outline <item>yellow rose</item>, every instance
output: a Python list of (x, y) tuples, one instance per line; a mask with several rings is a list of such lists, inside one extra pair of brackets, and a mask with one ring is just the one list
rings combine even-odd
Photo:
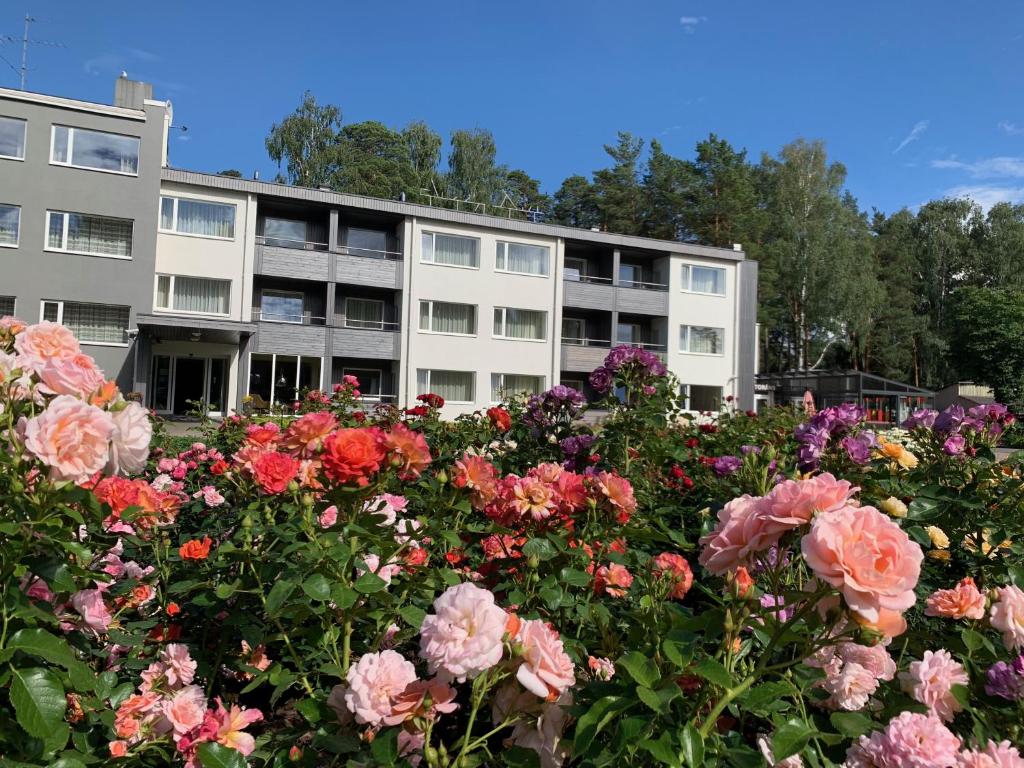
[(929, 551), (925, 554), (931, 559), (945, 562), (950, 560), (951, 556), (950, 552), (947, 550), (934, 549)]
[(907, 516), (908, 508), (900, 499), (892, 496), (879, 503), (879, 508), (887, 514), (895, 518), (903, 518)]
[(950, 544), (950, 540), (944, 531), (940, 527), (934, 526), (928, 526), (926, 529), (932, 544), (936, 549), (944, 550), (948, 549)]

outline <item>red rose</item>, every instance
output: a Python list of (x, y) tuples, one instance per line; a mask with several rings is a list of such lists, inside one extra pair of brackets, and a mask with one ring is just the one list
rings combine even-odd
[(444, 398), (434, 393), (425, 393), (417, 396), (417, 400), (426, 404), (430, 408), (435, 409), (439, 409), (443, 407), (445, 403)]
[(511, 428), (511, 416), (505, 409), (498, 407), (492, 407), (487, 409), (486, 413), (493, 427), (502, 432), (508, 432)]
[(428, 559), (428, 554), (426, 550), (420, 547), (416, 547), (409, 550), (403, 555), (403, 559), (407, 568), (410, 569), (425, 564)]
[(212, 543), (211, 538), (207, 536), (202, 540), (192, 540), (188, 541), (179, 547), (179, 556), (184, 560), (204, 560), (208, 557)]
[(297, 475), (300, 464), (298, 460), (286, 454), (274, 451), (267, 451), (256, 457), (252, 463), (253, 475), (263, 491), (269, 494), (278, 494), (284, 492), (290, 483)]
[(406, 416), (421, 417), (427, 416), (429, 412), (429, 408), (426, 406), (417, 406), (405, 409)]
[(222, 459), (214, 462), (210, 467), (211, 474), (219, 476), (227, 472), (229, 466), (227, 462)]
[(353, 419), (358, 423), (362, 423), (366, 421), (366, 416), (365, 412), (361, 411), (357, 411), (352, 414)]
[(330, 479), (339, 484), (352, 483), (361, 486), (367, 486), (370, 476), (378, 472), (385, 457), (380, 430), (375, 428), (344, 428), (334, 432), (325, 439), (321, 459), (325, 472)]

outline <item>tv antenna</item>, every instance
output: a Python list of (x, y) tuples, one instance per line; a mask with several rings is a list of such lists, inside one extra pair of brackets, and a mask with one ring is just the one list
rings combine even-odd
[[(30, 26), (39, 20), (26, 13), (24, 17), (24, 23), (23, 34), (20, 40), (22, 46), (20, 67), (14, 64), (4, 56), (0, 55), (0, 60), (18, 74), (20, 79), (20, 89), (25, 90), (27, 85), (28, 63), (28, 53), (30, 45), (39, 45), (53, 47), (64, 47), (63, 43), (54, 41), (34, 40), (30, 38)], [(12, 35), (0, 35), (0, 43), (13, 43), (19, 40)]]

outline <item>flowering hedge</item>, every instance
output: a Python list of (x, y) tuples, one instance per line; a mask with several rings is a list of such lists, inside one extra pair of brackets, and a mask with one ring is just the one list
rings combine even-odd
[(995, 462), (992, 447), (1014, 418), (1002, 407), (917, 413), (900, 433), (874, 434), (853, 405), (806, 416), (790, 411), (687, 416), (660, 360), (638, 349), (616, 348), (591, 379), (611, 413), (597, 430), (582, 425), (583, 397), (567, 386), (452, 421), (440, 420), (441, 398), (426, 394), (415, 408), (359, 410), (356, 380), (304, 396), (288, 418), (228, 418), (185, 449), (171, 449), (140, 406), (126, 402), (60, 325), (28, 326), (5, 318), (0, 327), (0, 583), (0, 759), (12, 765), (232, 766), (715, 766), (1024, 766), (1016, 746), (1024, 737), (1024, 569), (1021, 556), (1024, 484), (1016, 462)]

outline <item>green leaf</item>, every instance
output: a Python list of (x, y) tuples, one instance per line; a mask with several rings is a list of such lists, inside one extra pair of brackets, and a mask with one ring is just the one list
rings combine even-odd
[(929, 520), (937, 517), (940, 513), (939, 503), (937, 500), (925, 497), (917, 497), (909, 504), (907, 518), (911, 520)]
[(533, 538), (524, 545), (522, 549), (523, 554), (527, 557), (536, 556), (542, 561), (548, 560), (556, 556), (557, 552), (551, 542), (543, 538)]
[(215, 590), (216, 597), (222, 600), (226, 600), (234, 594), (239, 584), (238, 580), (218, 584)]
[(585, 587), (591, 584), (593, 577), (585, 572), (570, 568), (563, 568), (560, 574), (560, 580), (567, 585), (581, 587)]
[(388, 728), (378, 734), (371, 744), (371, 753), (378, 763), (384, 766), (392, 766), (397, 762), (399, 751), (397, 742), (398, 732), (398, 728)]
[(779, 682), (768, 682), (751, 688), (741, 700), (744, 708), (752, 712), (763, 712), (772, 704), (778, 702), (783, 696), (792, 691), (789, 685)]
[(618, 659), (615, 666), (623, 668), (637, 684), (651, 688), (662, 678), (659, 671), (653, 660), (636, 651), (631, 651)]
[(358, 578), (353, 585), (354, 589), (363, 594), (369, 594), (381, 591), (387, 587), (387, 583), (375, 574), (367, 572)]
[(662, 650), (666, 658), (678, 669), (685, 669), (691, 660), (693, 655), (693, 646), (687, 643), (666, 639), (662, 644)]
[(691, 724), (687, 724), (679, 733), (681, 753), (684, 763), (692, 768), (698, 768), (704, 761), (704, 743), (703, 738), (698, 730)]
[(574, 742), (574, 753), (581, 754), (592, 745), (596, 745), (595, 738), (616, 715), (632, 706), (633, 701), (622, 696), (608, 696), (596, 700), (580, 717), (577, 724)]
[(836, 728), (838, 732), (850, 739), (854, 739), (866, 733), (872, 729), (874, 723), (870, 718), (863, 714), (858, 712), (833, 712), (830, 716), (830, 723)]
[(409, 605), (402, 608), (399, 613), (403, 620), (411, 627), (418, 630), (421, 626), (426, 614), (424, 610), (416, 606)]
[(60, 666), (68, 671), (70, 681), (74, 689), (83, 692), (92, 691), (96, 684), (96, 678), (92, 670), (85, 664), (77, 659), (71, 648), (64, 639), (55, 636), (45, 630), (37, 628), (26, 628), (15, 632), (9, 640), (1, 660), (6, 660), (12, 656), (14, 651), (20, 651)]
[(772, 736), (772, 753), (776, 762), (798, 753), (805, 747), (815, 731), (802, 720), (792, 719), (777, 728)]
[(281, 608), (295, 590), (296, 584), (289, 580), (278, 580), (271, 589), (266, 599), (266, 611), (269, 616), (274, 617), (278, 614)]
[(653, 740), (649, 739), (641, 741), (640, 746), (647, 750), (660, 764), (668, 765), (677, 768), (681, 765), (680, 760), (672, 744), (671, 735), (665, 730), (657, 740)]
[(666, 712), (668, 702), (659, 697), (657, 693), (651, 689), (643, 686), (637, 686), (636, 691), (637, 697), (645, 704), (657, 713), (662, 714)]
[(80, 760), (74, 757), (62, 757), (62, 758), (51, 764), (49, 768), (86, 768), (86, 765)]
[(199, 763), (204, 768), (246, 768), (246, 761), (240, 752), (232, 748), (221, 745), (215, 742), (202, 743), (198, 748)]
[(984, 638), (981, 634), (974, 630), (969, 628), (965, 628), (961, 630), (961, 638), (966, 648), (970, 651), (976, 651), (980, 649), (984, 646)]
[(723, 688), (728, 688), (732, 683), (732, 677), (723, 665), (714, 659), (708, 658), (704, 658), (693, 667), (693, 671), (698, 675), (711, 682)]
[(12, 668), (9, 696), (11, 703), (14, 707), (17, 721), (28, 734), (37, 738), (46, 739), (60, 726), (64, 725), (63, 720), (66, 707), (65, 691), (59, 680), (53, 672), (43, 668), (34, 668), (20, 669)]
[(303, 592), (312, 599), (317, 601), (324, 602), (330, 599), (331, 593), (331, 584), (326, 577), (318, 573), (310, 576), (302, 582), (302, 588)]
[(320, 705), (315, 699), (309, 698), (299, 700), (295, 705), (295, 708), (310, 724), (315, 726), (321, 719)]

